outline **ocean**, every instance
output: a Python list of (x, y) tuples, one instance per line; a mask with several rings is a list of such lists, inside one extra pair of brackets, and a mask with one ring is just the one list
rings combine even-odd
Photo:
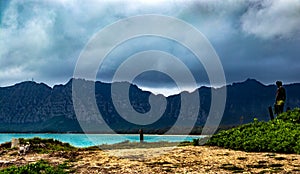
[[(0, 135), (0, 144), (6, 142), (10, 142), (12, 138), (32, 138), (36, 137), (45, 138), (49, 139), (50, 138), (58, 140), (62, 142), (70, 143), (72, 145), (76, 147), (87, 147), (96, 145), (107, 144), (113, 144), (122, 142), (128, 140), (132, 142), (138, 142), (139, 140), (139, 134), (43, 134), (39, 134), (33, 133), (35, 134), (27, 133), (3, 133), (1, 134)], [(152, 142), (167, 141), (172, 142), (191, 141), (197, 138), (202, 138), (206, 136), (196, 135), (187, 135), (189, 136), (181, 135), (151, 135), (145, 134), (144, 137), (144, 141), (147, 142)]]

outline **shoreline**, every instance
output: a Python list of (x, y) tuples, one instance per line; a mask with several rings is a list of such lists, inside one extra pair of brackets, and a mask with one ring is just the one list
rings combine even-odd
[[(0, 132), (0, 136), (2, 134), (78, 134), (97, 135), (136, 135), (140, 133), (102, 133), (86, 132), (88, 133), (82, 132), (61, 132), (63, 133), (57, 132)], [(194, 134), (187, 134), (189, 135), (183, 134), (156, 134), (146, 133), (143, 135), (147, 135), (164, 136), (185, 136), (183, 135), (190, 136), (212, 136), (210, 135)]]
[[(73, 146), (78, 148), (82, 148), (96, 146), (103, 146), (123, 144), (130, 144), (128, 143), (134, 144), (140, 142), (139, 138), (139, 134), (120, 134), (122, 135), (116, 134), (91, 134), (87, 135), (83, 134), (21, 134), (15, 133), (17, 134), (2, 134), (3, 136), (0, 135), (1, 140), (0, 144), (7, 143), (11, 142), (12, 138), (17, 138), (17, 139), (21, 138), (26, 139), (38, 138), (43, 139), (51, 139), (60, 141), (66, 143), (68, 143)], [(183, 142), (191, 142), (195, 139), (208, 137), (206, 136), (198, 135), (162, 135), (144, 134), (144, 144), (164, 143), (175, 144), (179, 144)]]
[[(139, 133), (49, 133), (51, 132), (47, 133), (34, 133), (30, 132), (24, 133), (25, 132), (18, 133), (20, 132), (5, 133), (7, 132), (3, 133), (0, 132), (0, 136), (2, 134), (77, 134), (81, 135), (85, 134), (90, 135), (139, 135)], [(210, 135), (194, 134), (187, 134), (189, 135), (183, 134), (145, 134), (143, 135), (156, 136), (212, 136)]]

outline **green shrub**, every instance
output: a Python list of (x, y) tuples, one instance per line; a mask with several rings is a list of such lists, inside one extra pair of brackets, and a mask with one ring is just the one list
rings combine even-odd
[(68, 151), (77, 150), (77, 148), (72, 146), (68, 143), (64, 143), (57, 140), (51, 139), (43, 139), (36, 137), (35, 138), (27, 139), (19, 138), (20, 144), (24, 144), (28, 143), (32, 146), (30, 146), (30, 150), (31, 152), (42, 153), (47, 153), (59, 151)]
[(299, 123), (300, 125), (300, 109), (298, 108), (293, 109), (295, 110), (285, 112), (279, 115), (276, 119), (278, 119), (282, 120), (286, 122), (295, 123)]
[(1, 170), (0, 171), (1, 174), (28, 174), (26, 173), (34, 174), (38, 174), (42, 173), (47, 174), (64, 174), (69, 173), (64, 170), (70, 168), (64, 163), (57, 166), (52, 166), (47, 162), (43, 160), (41, 160), (39, 161), (35, 163), (22, 166), (18, 167), (16, 166), (12, 166), (8, 168)]
[(205, 144), (209, 145), (218, 146), (237, 150), (252, 151), (260, 152), (264, 151), (273, 152), (296, 153), (300, 154), (300, 109), (297, 108), (292, 111), (287, 112), (280, 115), (275, 119), (267, 122), (260, 122), (256, 120), (252, 123), (247, 124), (228, 130), (221, 131), (217, 134), (213, 135), (211, 139)]
[(193, 139), (192, 144), (195, 146), (199, 146), (199, 139)]

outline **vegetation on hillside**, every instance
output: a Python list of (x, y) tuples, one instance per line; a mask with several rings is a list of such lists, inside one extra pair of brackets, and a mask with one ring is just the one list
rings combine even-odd
[(278, 116), (273, 120), (267, 122), (259, 121), (256, 119), (251, 123), (227, 130), (220, 131), (220, 132), (212, 136), (206, 144), (209, 145), (218, 146), (232, 149), (237, 150), (252, 151), (257, 152), (275, 152), (292, 153), (296, 153), (300, 154), (300, 109), (298, 108), (293, 110), (283, 113)]

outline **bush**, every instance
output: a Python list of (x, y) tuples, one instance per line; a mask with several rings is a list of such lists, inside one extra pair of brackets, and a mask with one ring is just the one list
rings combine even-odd
[(296, 123), (300, 124), (300, 109), (298, 108), (293, 109), (295, 110), (285, 112), (279, 115), (276, 119), (279, 119), (285, 121), (285, 122)]
[(42, 139), (40, 138), (36, 137), (31, 139), (26, 139), (20, 138), (20, 144), (26, 144), (28, 141), (31, 146), (30, 145), (30, 150), (31, 152), (42, 153), (47, 153), (59, 151), (69, 151), (76, 150), (77, 148), (72, 146), (68, 143), (64, 143), (57, 140), (51, 139)]
[(52, 166), (47, 162), (43, 160), (41, 160), (35, 163), (22, 166), (18, 167), (16, 166), (12, 166), (8, 168), (1, 170), (0, 169), (0, 173), (7, 174), (28, 174), (26, 173), (35, 174), (43, 173), (46, 174), (64, 174), (69, 173), (64, 170), (70, 168), (64, 163), (57, 166)]
[(292, 153), (296, 153), (300, 154), (300, 109), (293, 109), (295, 110), (284, 113), (280, 115), (275, 119), (271, 121), (265, 122), (259, 122), (256, 118), (253, 123), (246, 124), (229, 130), (220, 131), (218, 134), (213, 135), (211, 139), (205, 144), (209, 145), (218, 146), (222, 147), (229, 148), (236, 150), (253, 151), (258, 152), (277, 152)]

